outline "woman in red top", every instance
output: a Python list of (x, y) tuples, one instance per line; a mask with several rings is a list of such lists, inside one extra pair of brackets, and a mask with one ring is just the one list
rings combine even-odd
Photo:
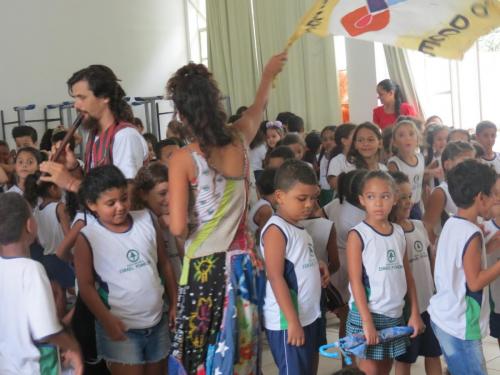
[(379, 126), (382, 130), (394, 124), (400, 115), (409, 116), (416, 116), (416, 111), (411, 105), (405, 102), (399, 85), (389, 79), (386, 79), (378, 83), (377, 88), (378, 97), (382, 105), (373, 109), (373, 122)]

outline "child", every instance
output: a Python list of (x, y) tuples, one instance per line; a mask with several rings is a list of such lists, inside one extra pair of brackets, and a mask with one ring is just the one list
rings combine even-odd
[(325, 344), (319, 340), (321, 335), (320, 308), (321, 285), (327, 283), (329, 275), (325, 264), (319, 263), (314, 252), (312, 239), (305, 229), (299, 226), (299, 221), (307, 218), (312, 212), (318, 192), (317, 179), (313, 170), (304, 162), (296, 160), (288, 160), (276, 171), (276, 199), (278, 203), (277, 214), (271, 217), (263, 229), (261, 235), (261, 250), (265, 257), (267, 278), (264, 306), (264, 324), (269, 345), (280, 374), (316, 374), (319, 346)]
[[(297, 134), (293, 133), (288, 133), (290, 134), (285, 135), (280, 144), (280, 145), (287, 146), (294, 152), (295, 158), (297, 160), (302, 160), (305, 152), (305, 148), (306, 148), (304, 140)], [(310, 163), (308, 163), (311, 167)]]
[(305, 132), (304, 125), (304, 121), (301, 117), (297, 115), (293, 115), (288, 118), (287, 125), (287, 129), (288, 133), (296, 134), (299, 135), (304, 141)]
[(172, 138), (176, 138), (182, 140), (180, 141), (184, 141), (187, 136), (185, 127), (182, 122), (176, 120), (172, 120), (168, 123), (167, 128), (167, 130), (166, 135), (167, 139)]
[[(402, 227), (406, 241), (406, 251), (411, 271), (414, 278), (417, 292), (418, 305), (422, 320), (426, 327), (431, 326), (427, 309), (430, 299), (434, 293), (434, 287), (430, 256), (430, 243), (423, 223), (418, 220), (409, 220), (412, 204), (412, 186), (407, 175), (399, 171), (390, 173), (396, 183), (398, 195), (397, 202), (390, 215), (390, 219)], [(431, 329), (426, 329), (423, 334), (411, 340), (411, 344), (406, 353), (396, 358), (396, 375), (410, 374), (410, 366), (416, 361), (418, 356), (425, 356), (426, 373), (430, 375), (442, 374), (440, 359), (441, 351), (438, 342)]]
[(493, 166), (497, 174), (500, 174), (500, 155), (492, 150), (495, 144), (497, 129), (496, 125), (492, 122), (488, 121), (483, 121), (477, 124), (475, 133), (476, 135), (476, 139), (481, 145), (484, 148), (485, 154), (483, 157), (483, 162), (492, 166)]
[(447, 143), (452, 142), (461, 141), (466, 142), (470, 142), (471, 138), (470, 134), (467, 130), (463, 129), (451, 129), (448, 134), (447, 141)]
[(446, 222), (440, 235), (437, 247), (437, 255), (434, 274), (436, 287), (436, 293), (431, 299), (428, 311), (431, 318), (431, 325), (439, 342), (450, 372), (452, 375), (487, 374), (481, 341), (487, 331), (489, 310), (487, 293), (483, 293), (483, 289), (500, 275), (500, 262), (496, 262), (489, 268), (484, 268), (486, 257), (482, 232), (477, 223), (479, 215), (488, 220), (490, 206), (495, 203), (496, 198), (493, 189), (498, 177), (493, 169), (475, 160), (467, 160), (453, 167), (447, 176), (451, 196), (458, 208), (457, 216), (450, 217)]
[(403, 230), (399, 225), (390, 223), (388, 218), (394, 204), (396, 191), (394, 180), (384, 171), (370, 171), (363, 180), (359, 199), (366, 211), (366, 219), (354, 227), (349, 233), (347, 243), (347, 258), (349, 278), (349, 288), (351, 293), (350, 308), (347, 324), (347, 334), (364, 333), (368, 345), (365, 359), (359, 359), (359, 368), (369, 374), (389, 374), (393, 359), (405, 353), (408, 339), (402, 338), (386, 343), (379, 344), (377, 331), (385, 328), (404, 325), (403, 310), (405, 294), (409, 297), (411, 309), (408, 325), (414, 329), (412, 338), (423, 332), (424, 328), (420, 315), (415, 287), (406, 252), (406, 243)]
[(295, 158), (295, 154), (289, 147), (285, 146), (279, 146), (274, 149), (268, 154), (267, 159), (266, 168), (272, 169), (276, 169), (280, 167), (285, 161)]
[(329, 183), (327, 178), (328, 174), (329, 164), (332, 158), (332, 153), (336, 145), (335, 142), (335, 134), (336, 126), (327, 126), (323, 128), (320, 134), (321, 138), (321, 149), (318, 157), (319, 171), (319, 182), (321, 190), (320, 195), (319, 201), (320, 207), (322, 207), (331, 201), (333, 197), (334, 192), (331, 187)]
[(412, 185), (412, 200), (413, 204), (410, 219), (422, 219), (422, 212), (420, 207), (422, 195), (422, 188), (425, 166), (424, 158), (422, 154), (418, 152), (418, 131), (414, 123), (410, 120), (402, 120), (395, 125), (393, 132), (393, 145), (394, 155), (388, 161), (388, 168), (390, 172), (400, 171), (407, 175)]
[(168, 191), (168, 171), (165, 165), (157, 162), (141, 168), (138, 173), (134, 181), (135, 199), (136, 209), (148, 208), (154, 214), (154, 218), (160, 229), (165, 244), (166, 254), (169, 258), (172, 265), (176, 280), (179, 280), (182, 267), (183, 247), (171, 233), (168, 228), (169, 220)]
[(441, 155), (447, 143), (447, 139), (449, 132), (449, 128), (443, 125), (430, 125), (426, 132), (426, 137), (427, 153), (425, 161), (426, 169), (426, 174), (430, 176), (429, 185), (431, 189), (437, 186), (442, 182), (444, 178), (441, 160)]
[(257, 181), (264, 168), (264, 163), (267, 153), (267, 146), (265, 140), (265, 133), (267, 121), (263, 121), (256, 135), (250, 144), (249, 158), (250, 160), (250, 166), (254, 174), (255, 180)]
[(75, 340), (63, 330), (57, 318), (51, 287), (41, 264), (29, 259), (29, 247), (36, 237), (37, 225), (31, 214), (31, 209), (22, 197), (14, 193), (0, 194), (0, 244), (1, 248), (0, 267), (0, 297), (2, 304), (0, 311), (0, 361), (0, 374), (28, 374), (53, 373), (59, 373), (58, 353), (53, 346), (59, 346), (64, 352), (63, 357), (73, 368), (75, 374), (83, 375), (83, 366), (80, 350)]
[(269, 219), (274, 213), (274, 206), (276, 205), (274, 181), (276, 172), (276, 169), (268, 169), (270, 168), (264, 170), (257, 181), (257, 187), (260, 198), (251, 208), (249, 212), (249, 229), (255, 236), (258, 241), (260, 238), (260, 231)]
[(12, 136), (15, 141), (17, 151), (18, 150), (25, 147), (30, 147), (38, 149), (38, 145), (37, 142), (38, 138), (36, 130), (32, 127), (27, 125), (21, 125), (13, 128), (12, 131)]
[(174, 306), (176, 299), (176, 283), (169, 260), (165, 256), (162, 238), (148, 211), (129, 212), (130, 203), (127, 194), (127, 181), (117, 167), (109, 165), (92, 169), (86, 176), (80, 188), (80, 197), (85, 206), (99, 219), (97, 224), (84, 226), (76, 241), (75, 262), (76, 270), (81, 297), (96, 318), (96, 334), (98, 355), (107, 361), (112, 374), (121, 374), (135, 371), (139, 373), (162, 374), (165, 370), (165, 360), (169, 350), (168, 323), (173, 324), (175, 317), (175, 309), (171, 309), (167, 320), (163, 313), (163, 302), (162, 298), (164, 291), (159, 275), (160, 270), (164, 279), (169, 305)]
[(461, 162), (468, 159), (473, 159), (475, 154), (474, 149), (469, 143), (459, 141), (448, 143), (441, 156), (441, 164), (445, 173), (445, 178), (443, 182), (432, 191), (427, 203), (423, 221), (432, 244), (434, 244), (437, 236), (438, 236), (445, 221), (451, 216), (457, 214), (457, 208), (450, 195), (446, 174), (455, 166)]
[(332, 152), (332, 158), (329, 163), (327, 175), (328, 182), (333, 190), (337, 190), (337, 177), (342, 173), (346, 173), (356, 168), (348, 162), (346, 158), (352, 143), (352, 138), (356, 125), (348, 123), (342, 124), (335, 130), (335, 146)]
[(40, 152), (36, 149), (32, 147), (24, 147), (19, 149), (16, 155), (15, 162), (15, 182), (8, 190), (8, 192), (13, 192), (23, 195), (25, 188), (25, 182), (28, 175), (33, 174), (38, 170), (38, 167), (42, 159)]
[(312, 131), (306, 135), (304, 140), (305, 142), (305, 151), (303, 156), (301, 160), (302, 160), (312, 165), (313, 168), (316, 172), (318, 176), (319, 172), (318, 156), (320, 149), (322, 143), (320, 133), (316, 131)]
[(182, 147), (180, 139), (175, 138), (166, 139), (159, 141), (156, 145), (155, 152), (157, 160), (159, 161), (168, 167), (169, 161), (174, 151)]
[(379, 170), (387, 171), (387, 167), (379, 162), (380, 160), (382, 145), (382, 137), (380, 129), (374, 124), (369, 122), (365, 122), (357, 126), (354, 132), (351, 145), (347, 157), (347, 161), (352, 164), (358, 169)]
[(274, 150), (277, 146), (284, 136), (285, 132), (283, 125), (280, 121), (268, 121), (265, 126), (266, 127), (265, 132), (265, 136), (268, 154)]
[(148, 153), (147, 162), (151, 162), (156, 160), (157, 158), (155, 152), (158, 142), (158, 141), (155, 135), (151, 133), (145, 133), (142, 135), (147, 144), (148, 149)]

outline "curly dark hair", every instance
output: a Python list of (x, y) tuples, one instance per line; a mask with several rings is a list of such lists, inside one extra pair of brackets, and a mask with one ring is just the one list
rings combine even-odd
[(209, 153), (210, 149), (227, 145), (233, 141), (233, 135), (231, 130), (227, 125), (227, 116), (220, 100), (222, 96), (217, 84), (212, 75), (204, 65), (192, 63), (190, 63), (180, 68), (168, 81), (166, 88), (167, 98), (173, 101), (176, 109), (181, 116), (185, 118), (186, 123), (191, 132), (199, 143), (201, 149), (205, 152)]
[(67, 81), (68, 91), (71, 95), (73, 85), (80, 81), (86, 81), (90, 89), (96, 97), (103, 98), (109, 98), (109, 106), (117, 121), (126, 121), (132, 123), (133, 119), (133, 113), (129, 104), (124, 100), (125, 96), (125, 92), (119, 83), (120, 81), (112, 70), (108, 67), (104, 65), (91, 65), (74, 73)]

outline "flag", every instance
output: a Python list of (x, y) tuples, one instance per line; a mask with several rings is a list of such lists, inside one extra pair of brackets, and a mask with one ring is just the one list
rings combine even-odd
[(288, 42), (288, 47), (308, 31), (322, 37), (331, 34), (380, 42), (398, 47), (417, 50), (429, 55), (455, 59), (461, 59), (470, 46), (481, 36), (500, 26), (500, 0), (317, 0), (301, 20)]

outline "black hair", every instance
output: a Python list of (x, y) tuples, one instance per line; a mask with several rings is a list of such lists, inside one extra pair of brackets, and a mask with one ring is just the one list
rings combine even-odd
[(145, 133), (142, 135), (146, 142), (151, 144), (153, 146), (153, 150), (155, 150), (157, 145), (158, 141), (157, 137), (154, 134), (150, 133)]
[(52, 137), (54, 130), (55, 129), (48, 128), (44, 133), (40, 141), (40, 145), (39, 146), (40, 150), (45, 151), (51, 151), (52, 145)]
[(165, 139), (158, 142), (157, 142), (154, 150), (156, 155), (157, 159), (161, 159), (161, 151), (164, 147), (169, 146), (175, 146), (182, 147), (182, 142), (177, 138), (168, 138), (170, 139)]
[[(376, 125), (370, 122), (365, 122), (358, 125), (354, 131), (352, 140), (353, 140), (347, 156), (347, 160), (358, 168), (368, 168), (367, 164), (363, 157), (356, 148), (355, 146), (357, 134), (358, 134), (360, 130), (365, 129), (371, 130), (375, 134), (379, 141), (383, 140), (380, 128)], [(378, 154), (378, 155), (380, 161), (380, 148)]]
[(357, 169), (347, 173), (343, 172), (338, 176), (337, 185), (337, 192), (340, 203), (342, 203), (345, 201), (355, 206), (360, 206), (359, 197), (361, 194), (361, 188), (360, 190), (361, 183), (365, 176), (369, 171), (365, 169)]
[(297, 134), (291, 134), (289, 133), (285, 135), (285, 136), (280, 142), (279, 144), (285, 146), (291, 145), (294, 144), (299, 144), (305, 147), (305, 143), (303, 139)]
[(95, 64), (82, 69), (74, 73), (67, 81), (68, 91), (71, 96), (73, 85), (81, 81), (86, 81), (88, 84), (89, 90), (93, 92), (94, 96), (101, 98), (109, 98), (109, 108), (117, 121), (123, 120), (132, 123), (133, 119), (133, 112), (129, 104), (124, 100), (125, 96), (125, 92), (119, 83), (120, 81), (112, 70), (108, 67), (104, 65)]
[(380, 179), (385, 181), (390, 185), (393, 192), (396, 192), (397, 187), (395, 181), (389, 173), (385, 171), (379, 170), (374, 170), (370, 171), (366, 174), (361, 182), (360, 187), (360, 194), (362, 194), (365, 187), (368, 182), (373, 179)]
[(12, 135), (13, 139), (21, 137), (28, 136), (32, 139), (33, 143), (37, 143), (38, 137), (36, 130), (32, 127), (27, 125), (21, 125), (14, 127), (12, 130)]
[(482, 163), (474, 159), (469, 159), (458, 164), (448, 172), (447, 176), (449, 192), (453, 201), (459, 208), (466, 209), (470, 207), (474, 204), (474, 200), (480, 192), (490, 197), (492, 189), (495, 184), (498, 177), (494, 169), (490, 166)]
[(474, 147), (470, 143), (461, 141), (457, 141), (448, 143), (442, 153), (441, 158), (441, 164), (443, 165), (448, 160), (452, 160), (466, 152), (475, 152)]
[(321, 138), (320, 133), (316, 131), (311, 131), (305, 138), (306, 150), (302, 160), (307, 162), (316, 167), (318, 163), (317, 155), (321, 145)]
[(391, 171), (393, 172), (388, 172), (389, 174), (393, 179), (397, 186), (398, 185), (404, 183), (410, 183), (408, 175), (400, 171)]
[(191, 133), (196, 136), (201, 148), (205, 153), (210, 154), (210, 149), (227, 145), (233, 141), (233, 131), (226, 124), (227, 116), (220, 100), (221, 94), (217, 84), (213, 78), (213, 76), (203, 64), (199, 64), (189, 63), (178, 70), (169, 80), (166, 88), (167, 94), (167, 98), (173, 101), (176, 109), (179, 113), (185, 119)]
[(405, 101), (405, 99), (399, 85), (393, 81), (389, 79), (384, 79), (377, 84), (377, 87), (381, 87), (384, 91), (388, 92), (393, 91), (394, 93), (395, 103), (394, 107), (396, 118), (399, 117), (401, 104)]
[(286, 192), (293, 188), (298, 182), (308, 185), (318, 185), (317, 177), (313, 169), (308, 164), (303, 161), (291, 159), (281, 165), (276, 172), (274, 183), (276, 190), (281, 190)]
[[(53, 132), (51, 138), (51, 144), (54, 144), (58, 142), (63, 140), (67, 133), (67, 130), (61, 130), (59, 131)], [(69, 141), (69, 146), (71, 150), (74, 150), (75, 146), (75, 140), (74, 136), (72, 136)]]
[[(317, 159), (319, 163), (323, 157), (326, 157), (329, 162), (333, 156), (332, 157), (332, 152), (335, 148), (336, 147), (335, 145), (333, 150), (329, 152), (326, 152), (322, 147), (321, 149)], [(322, 143), (322, 138), (324, 134), (328, 131), (332, 132), (335, 134), (337, 126), (333, 125), (328, 125), (323, 128), (320, 134), (320, 140)], [(307, 140), (306, 138), (306, 142), (307, 144)], [(335, 137), (335, 135), (334, 134), (334, 139)]]
[(299, 133), (303, 133), (304, 131), (304, 123), (303, 119), (299, 116), (295, 115), (288, 117), (287, 129), (288, 127), (288, 132)]
[(82, 205), (86, 207), (88, 202), (95, 203), (103, 192), (114, 188), (121, 189), (127, 189), (127, 180), (119, 168), (113, 165), (106, 165), (91, 169), (82, 182), (79, 189), (79, 198)]
[(3, 220), (0, 220), (0, 245), (7, 245), (18, 242), (21, 238), (27, 220), (32, 216), (31, 209), (21, 195), (13, 192), (0, 194), (0, 216)]
[(275, 192), (275, 188), (274, 181), (275, 181), (276, 169), (272, 168), (266, 168), (260, 175), (256, 182), (256, 185), (260, 194), (266, 196), (264, 195), (269, 195), (274, 193)]
[(37, 149), (32, 147), (23, 147), (19, 149), (16, 154), (15, 160), (17, 160), (17, 157), (23, 152), (29, 153), (33, 156), (34, 156), (38, 164), (39, 164), (43, 161), (43, 157), (41, 152)]
[(3, 140), (0, 140), (0, 146), (4, 146), (8, 148), (9, 148), (9, 146), (7, 142)]
[(365, 375), (365, 372), (357, 368), (349, 367), (338, 370), (332, 375)]
[(54, 183), (49, 182), (39, 181), (40, 176), (40, 172), (36, 172), (33, 174), (31, 174), (26, 177), (24, 195), (24, 197), (33, 208), (37, 205), (38, 198), (45, 198), (49, 196), (50, 188), (56, 186)]
[(236, 111), (236, 115), (240, 115), (240, 116), (249, 108), (246, 106), (240, 106)]
[(497, 130), (497, 127), (493, 122), (485, 120), (480, 122), (476, 125), (475, 133), (476, 135), (480, 133), (486, 129), (493, 129)]
[(384, 129), (383, 128), (382, 135), (382, 142), (384, 151), (392, 154), (393, 145), (392, 147), (393, 135), (393, 126), (391, 126)]
[(294, 153), (289, 147), (285, 146), (277, 146), (269, 153), (268, 158), (268, 159), (273, 158), (282, 158), (286, 161), (287, 160), (296, 158)]
[(266, 138), (265, 133), (267, 121), (263, 120), (265, 121), (262, 121), (256, 134), (254, 138), (248, 147), (252, 150), (264, 143)]
[(140, 128), (138, 127), (144, 128), (144, 127), (143, 123), (141, 119), (137, 117), (133, 117), (132, 121), (131, 122), (132, 124), (138, 128)]
[(442, 131), (449, 131), (449, 127), (448, 127), (444, 125), (437, 124), (433, 124), (428, 127), (426, 133), (425, 140), (427, 148), (427, 156), (425, 162), (426, 167), (428, 165), (433, 161), (434, 157), (434, 152), (433, 147), (434, 139), (437, 134)]
[(134, 180), (134, 194), (133, 192), (134, 200), (134, 205), (138, 206), (133, 209), (143, 209), (145, 205), (141, 197), (141, 192), (148, 193), (159, 183), (168, 182), (168, 168), (163, 164), (159, 162), (153, 162), (149, 164), (140, 168)]
[(289, 119), (295, 115), (294, 113), (286, 111), (287, 112), (281, 112), (277, 115), (276, 120), (276, 121), (280, 121), (286, 128), (288, 127)]
[(335, 131), (335, 143), (336, 145), (331, 154), (331, 158), (343, 153), (343, 150), (342, 139), (348, 138), (353, 130), (355, 130), (356, 126), (355, 124), (349, 123), (345, 123), (338, 126)]
[(447, 141), (449, 142), (453, 135), (458, 133), (465, 134), (467, 137), (467, 142), (470, 142), (471, 140), (471, 136), (469, 132), (467, 130), (463, 129), (450, 129), (449, 133), (448, 134)]
[(227, 119), (227, 123), (229, 124), (233, 124), (241, 118), (241, 115), (239, 114), (234, 114), (228, 117), (230, 118)]
[(483, 158), (485, 154), (485, 151), (483, 146), (478, 142), (474, 140), (472, 141), (470, 141), (470, 143), (473, 147), (475, 151), (475, 157), (478, 158)]

